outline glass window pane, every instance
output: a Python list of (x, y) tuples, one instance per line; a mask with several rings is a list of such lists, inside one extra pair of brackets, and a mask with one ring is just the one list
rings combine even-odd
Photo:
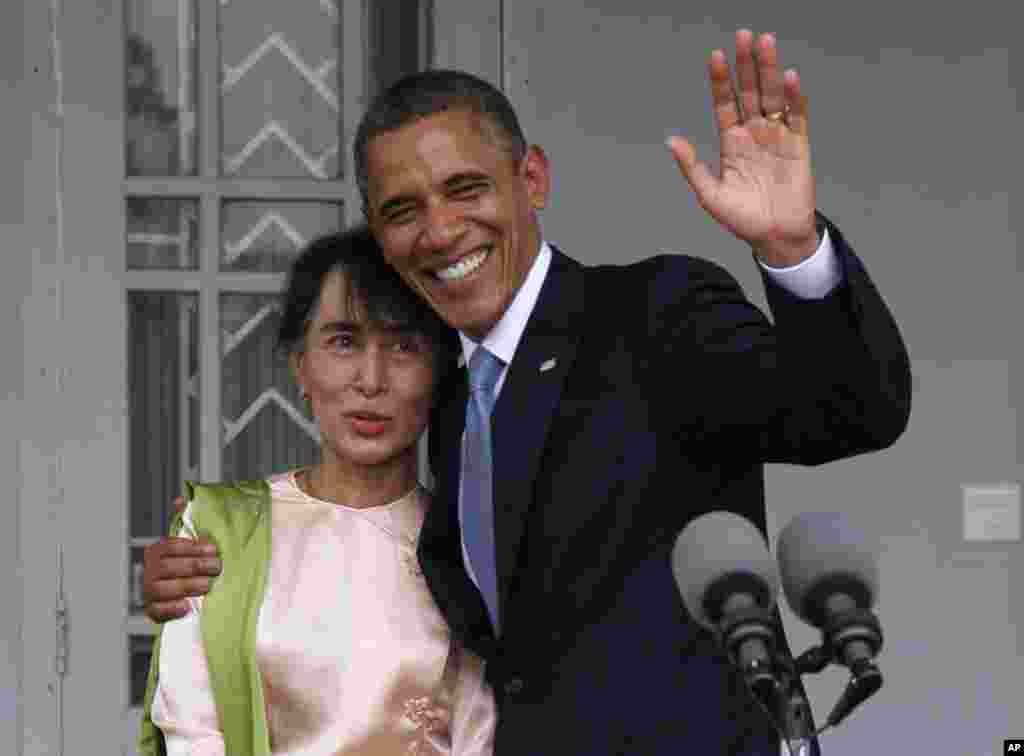
[(163, 269), (194, 270), (199, 267), (198, 235), (199, 230), (197, 201), (189, 199), (147, 198), (129, 197), (126, 202), (127, 248), (127, 268), (132, 269)]
[(126, 31), (125, 42), (126, 171), (128, 176), (183, 176), (195, 174), (197, 145), (195, 72), (196, 44), (195, 12), (191, 0), (128, 0), (125, 4)]
[(368, 7), (367, 49), (369, 89), (371, 96), (384, 89), (403, 75), (422, 69), (431, 58), (431, 37), (429, 0), (372, 0)]
[(151, 658), (153, 652), (154, 636), (131, 635), (129, 639), (130, 698), (130, 706), (139, 708), (143, 705)]
[[(144, 606), (142, 591), (144, 567), (144, 546), (132, 544), (129, 547), (129, 601), (130, 613), (139, 614), (143, 612)], [(152, 542), (149, 538), (145, 542)]]
[(275, 350), (275, 342), (280, 319), (277, 295), (223, 294), (221, 300), (223, 450), (222, 467), (224, 480), (245, 480), (261, 478), (297, 466), (310, 464), (316, 460), (319, 446), (319, 435), (294, 382), (286, 359)]
[(339, 149), (342, 120), (340, 99), (341, 9), (337, 0), (314, 2), (222, 3), (219, 9), (219, 37), (221, 44), (222, 167), (224, 175), (237, 176), (336, 178), (341, 172)]
[(128, 346), (129, 478), (130, 532), (131, 537), (153, 537), (165, 534), (173, 514), (173, 499), (182, 493), (184, 480), (199, 478), (199, 378), (197, 297), (194, 293), (130, 291), (128, 295)]
[(339, 203), (307, 202), (228, 201), (223, 206), (222, 219), (221, 269), (225, 271), (269, 272), (286, 272), (294, 258), (304, 245), (317, 236), (340, 229), (343, 223), (343, 206)]

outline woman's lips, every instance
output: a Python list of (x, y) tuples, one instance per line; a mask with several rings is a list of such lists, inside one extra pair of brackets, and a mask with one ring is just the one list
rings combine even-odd
[(346, 417), (353, 428), (358, 435), (369, 436), (381, 435), (388, 427), (391, 421), (388, 417), (371, 413), (367, 413), (356, 412), (346, 414)]

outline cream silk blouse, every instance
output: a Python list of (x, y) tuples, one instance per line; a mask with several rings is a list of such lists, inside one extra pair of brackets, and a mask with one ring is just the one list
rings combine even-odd
[[(493, 698), (483, 680), (481, 659), (455, 644), (417, 565), (416, 545), (429, 495), (421, 487), (386, 505), (357, 509), (311, 498), (298, 487), (294, 471), (270, 478), (272, 523), (271, 553), (266, 592), (257, 623), (256, 654), (264, 689), (272, 753), (293, 756), (378, 756), (402, 754), (488, 756), (492, 753), (496, 717)], [(221, 756), (225, 753), (201, 639), (198, 612), (202, 599), (194, 599), (191, 613), (164, 626), (159, 662), (159, 682), (152, 705), (152, 720), (165, 734), (168, 756)], [(192, 535), (189, 505), (184, 518), (186, 535)]]

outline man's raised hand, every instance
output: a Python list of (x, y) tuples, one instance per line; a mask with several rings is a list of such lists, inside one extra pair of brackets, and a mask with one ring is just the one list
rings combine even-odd
[(668, 143), (680, 169), (694, 191), (700, 205), (726, 229), (751, 245), (763, 263), (775, 267), (794, 265), (814, 253), (818, 244), (815, 228), (815, 186), (811, 166), (806, 98), (802, 95), (799, 76), (794, 70), (780, 71), (774, 34), (762, 34), (755, 45), (753, 33), (745, 29), (736, 32), (736, 69), (738, 96), (726, 54), (721, 50), (712, 51), (708, 66), (714, 114), (720, 141), (720, 172), (716, 175), (702, 162), (697, 160), (693, 144), (681, 137), (672, 137)]

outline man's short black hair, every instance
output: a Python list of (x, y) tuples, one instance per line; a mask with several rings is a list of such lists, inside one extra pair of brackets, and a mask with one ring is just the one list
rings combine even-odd
[(404, 76), (374, 98), (359, 124), (354, 143), (354, 162), (356, 178), (365, 212), (368, 200), (368, 147), (371, 140), (380, 134), (397, 130), (419, 120), (445, 112), (465, 110), (481, 118), (482, 125), (507, 151), (511, 159), (518, 163), (527, 152), (527, 143), (512, 105), (501, 91), (483, 79), (462, 71), (438, 69), (419, 72)]

